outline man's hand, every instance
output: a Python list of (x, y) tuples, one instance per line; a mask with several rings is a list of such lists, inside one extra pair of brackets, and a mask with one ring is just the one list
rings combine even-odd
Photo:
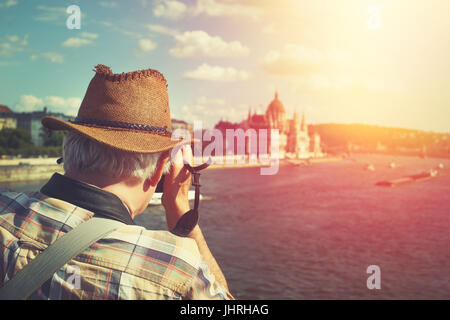
[[(193, 155), (190, 145), (185, 145), (178, 150), (175, 156), (171, 158), (172, 165), (170, 169), (170, 173), (165, 176), (162, 203), (166, 211), (166, 218), (169, 231), (173, 230), (181, 216), (190, 210), (188, 198), (188, 193), (190, 186), (191, 178), (191, 174), (184, 166), (184, 162), (192, 164)], [(225, 278), (217, 262), (209, 249), (199, 226), (197, 225), (188, 236), (196, 241), (202, 258), (209, 266), (211, 271), (218, 282), (228, 290), (228, 286)]]
[(168, 228), (169, 230), (173, 230), (181, 216), (191, 209), (190, 208), (188, 197), (188, 193), (191, 181), (191, 174), (184, 166), (184, 162), (191, 164), (193, 156), (190, 145), (183, 145), (172, 158), (170, 172), (165, 177), (162, 199), (162, 203), (165, 209)]

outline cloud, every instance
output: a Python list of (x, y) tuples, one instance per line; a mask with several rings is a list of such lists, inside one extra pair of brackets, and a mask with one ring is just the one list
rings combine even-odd
[(116, 31), (124, 35), (129, 37), (138, 39), (143, 37), (143, 35), (137, 32), (131, 31), (126, 30), (122, 28), (115, 28)]
[(44, 104), (43, 100), (32, 95), (23, 95), (19, 98), (19, 102), (20, 103), (16, 104), (15, 109), (20, 112), (25, 112), (36, 111), (38, 107), (39, 108), (43, 108)]
[(129, 37), (138, 39), (143, 37), (143, 35), (137, 32), (129, 31), (121, 27), (117, 27), (117, 25), (111, 22), (107, 21), (99, 21), (98, 23), (106, 27), (110, 30), (117, 32)]
[(204, 96), (201, 96), (197, 98), (196, 102), (197, 104), (206, 105), (223, 106), (226, 104), (225, 100), (218, 98), (208, 98)]
[(363, 78), (355, 78), (355, 75), (348, 72), (353, 62), (349, 53), (334, 49), (322, 50), (295, 44), (286, 44), (282, 49), (269, 51), (265, 56), (262, 62), (262, 66), (265, 71), (270, 74), (283, 76), (283, 79), (287, 80), (292, 92), (305, 91), (340, 92), (369, 87)]
[(0, 61), (0, 65), (1, 67), (8, 66), (8, 67), (11, 66), (15, 66), (20, 65), (19, 61)]
[(157, 0), (153, 9), (153, 13), (155, 17), (159, 17), (168, 19), (172, 20), (176, 20), (180, 18), (185, 14), (187, 10), (187, 6), (182, 2), (174, 0)]
[(255, 6), (246, 5), (230, 1), (225, 2), (221, 2), (216, 0), (197, 0), (197, 4), (193, 9), (193, 14), (195, 15), (204, 14), (215, 17), (218, 16), (240, 16), (249, 18), (254, 19), (258, 19), (263, 13), (262, 8)]
[(38, 13), (36, 16), (35, 14), (34, 20), (38, 21), (47, 22), (51, 22), (60, 21), (65, 24), (66, 19), (67, 15), (66, 8), (64, 7), (51, 7), (43, 5), (37, 5)]
[(94, 42), (90, 39), (81, 38), (77, 37), (70, 37), (72, 38), (68, 38), (64, 43), (63, 41), (62, 46), (67, 47), (80, 47), (85, 45), (89, 45), (93, 43)]
[(11, 43), (7, 42), (0, 42), (0, 56), (9, 56), (18, 51), (22, 51), (23, 49), (21, 48), (17, 48), (13, 47)]
[(176, 35), (175, 39), (177, 43), (175, 47), (170, 49), (168, 53), (177, 58), (196, 57), (200, 56), (209, 57), (244, 57), (249, 55), (250, 50), (237, 41), (226, 42), (218, 36), (212, 36), (204, 31), (199, 30), (195, 31), (189, 31)]
[(16, 0), (5, 0), (7, 1), (0, 2), (0, 8), (8, 8), (14, 6), (18, 4), (18, 1)]
[(23, 38), (20, 37), (16, 35), (6, 35), (4, 39), (0, 39), (0, 56), (11, 56), (15, 54), (24, 50), (24, 47), (28, 45), (28, 35), (23, 36)]
[(21, 39), (16, 35), (7, 35), (6, 38), (8, 41), (13, 42), (17, 42)]
[(301, 45), (288, 44), (280, 50), (273, 50), (267, 53), (263, 60), (263, 66), (266, 71), (270, 73), (280, 74), (293, 73), (304, 73), (308, 71), (313, 71), (319, 68), (323, 60), (323, 54), (318, 50), (305, 47)]
[(146, 8), (148, 3), (148, 0), (138, 0), (140, 3), (142, 7)]
[(57, 96), (46, 96), (45, 98), (41, 98), (31, 95), (22, 95), (19, 99), (19, 103), (16, 103), (15, 110), (19, 112), (30, 112), (40, 110), (45, 106), (47, 106), (49, 111), (53, 112), (62, 113), (69, 115), (76, 115), (78, 109), (81, 104), (82, 100), (76, 97), (65, 98)]
[(248, 111), (248, 105), (243, 104), (231, 106), (227, 104), (225, 100), (216, 98), (208, 98), (204, 96), (200, 96), (193, 102), (182, 106), (180, 111), (177, 114), (177, 118), (179, 118), (190, 123), (197, 121), (202, 121), (203, 128), (212, 128), (221, 119), (225, 119), (236, 122), (244, 119)]
[(112, 23), (108, 21), (99, 21), (98, 23), (104, 26), (108, 27), (112, 27), (114, 26), (113, 23)]
[(348, 53), (335, 50), (323, 51), (313, 48), (306, 47), (302, 45), (292, 44), (286, 44), (281, 50), (272, 50), (267, 53), (262, 62), (262, 66), (266, 72), (276, 74), (312, 74), (327, 71), (331, 71), (351, 61), (351, 57)]
[(181, 1), (171, 0), (155, 0), (154, 3), (153, 13), (155, 17), (160, 17), (172, 20), (177, 20), (187, 15), (194, 16), (201, 15), (201, 14), (213, 17), (224, 16), (239, 16), (255, 20), (261, 17), (263, 13), (263, 10), (261, 6), (253, 5), (243, 4), (236, 1), (201, 0), (197, 0), (195, 4), (188, 6)]
[(153, 50), (157, 47), (157, 44), (154, 42), (152, 40), (143, 38), (138, 41), (138, 47), (141, 51), (145, 52), (149, 52)]
[(271, 23), (266, 25), (262, 28), (262, 32), (269, 35), (276, 35), (277, 31), (276, 32), (275, 24), (273, 23)]
[(105, 8), (114, 8), (118, 7), (118, 4), (116, 2), (112, 1), (101, 1), (100, 0), (99, 5)]
[(90, 45), (94, 43), (93, 40), (97, 39), (99, 34), (86, 32), (81, 32), (81, 37), (71, 37), (62, 43), (63, 48), (64, 47), (79, 47), (87, 45)]
[(93, 40), (98, 38), (98, 34), (95, 33), (83, 32), (82, 31), (81, 36), (84, 38), (91, 39)]
[(79, 107), (80, 107), (82, 100), (82, 99), (76, 97), (62, 98), (64, 97), (54, 96), (48, 96), (44, 98), (45, 105), (47, 106), (50, 111), (55, 112), (60, 112), (69, 115), (76, 115)]
[(238, 70), (231, 67), (211, 66), (205, 63), (204, 63), (192, 71), (188, 71), (183, 74), (183, 77), (189, 79), (209, 81), (218, 82), (231, 82), (247, 80), (250, 75), (247, 71), (242, 70)]
[[(62, 55), (58, 53), (54, 52), (46, 52), (41, 54), (42, 58), (43, 58), (48, 61), (54, 63), (58, 63), (60, 64), (64, 62), (64, 59)], [(35, 58), (34, 60), (36, 60)]]
[(155, 24), (150, 24), (145, 26), (152, 32), (167, 35), (173, 36), (174, 37), (180, 34), (181, 33), (177, 30), (163, 25)]
[(297, 76), (288, 78), (288, 82), (287, 87), (293, 92), (315, 92), (323, 92), (327, 94), (332, 93), (339, 92), (343, 92), (353, 90), (361, 90), (362, 88), (369, 89), (364, 83), (347, 75), (343, 74), (335, 74), (318, 73), (316, 74), (310, 74)]
[(39, 59), (43, 59), (48, 61), (49, 62), (54, 63), (58, 63), (60, 64), (64, 62), (64, 58), (63, 55), (60, 54), (55, 52), (47, 52), (43, 53), (38, 53), (32, 54), (29, 58), (30, 61), (35, 61)]

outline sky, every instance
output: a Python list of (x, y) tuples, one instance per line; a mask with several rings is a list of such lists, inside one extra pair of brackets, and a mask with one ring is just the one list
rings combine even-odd
[[(159, 70), (167, 79), (172, 117), (190, 122), (201, 119), (206, 127), (211, 127), (221, 119), (236, 122), (243, 120), (249, 111), (263, 113), (277, 91), (290, 119), (294, 111), (304, 112), (308, 123), (362, 123), (450, 133), (450, 1), (446, 0), (197, 0), (116, 0), (112, 1), (64, 0), (0, 0), (0, 102), (17, 112), (40, 110), (45, 106), (51, 111), (75, 115), (97, 64), (105, 64), (117, 73), (149, 68)], [(81, 10), (80, 29), (69, 29), (65, 22), (71, 16), (65, 9), (76, 4)]]

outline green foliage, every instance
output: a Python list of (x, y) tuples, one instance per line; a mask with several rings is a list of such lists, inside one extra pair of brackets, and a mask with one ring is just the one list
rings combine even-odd
[[(349, 144), (356, 146), (360, 152), (381, 152), (399, 154), (420, 154), (425, 146), (428, 156), (439, 156), (446, 157), (450, 156), (450, 134), (444, 133), (424, 132), (426, 131), (399, 128), (385, 127), (361, 124), (339, 124), (332, 123), (326, 124), (310, 125), (310, 132), (316, 132), (321, 136), (321, 140), (325, 147), (325, 152), (346, 152)], [(378, 149), (379, 144), (384, 147), (384, 152)]]
[(62, 133), (51, 136), (46, 140), (44, 140), (45, 145), (41, 147), (32, 145), (30, 134), (26, 130), (6, 128), (0, 131), (0, 155), (4, 155), (28, 157), (46, 156), (55, 157), (62, 155)]
[(52, 146), (56, 147), (57, 146), (61, 146), (63, 142), (64, 132), (60, 131), (54, 131), (43, 128), (42, 132), (40, 134), (44, 142), (43, 145), (46, 146)]
[(14, 129), (6, 128), (0, 131), (0, 147), (7, 149), (16, 149), (25, 148), (29, 146), (32, 146), (31, 137), (30, 133), (25, 130), (21, 129)]

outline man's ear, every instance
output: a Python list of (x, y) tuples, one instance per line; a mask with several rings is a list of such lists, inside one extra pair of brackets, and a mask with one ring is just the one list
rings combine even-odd
[(164, 153), (158, 160), (158, 162), (154, 174), (148, 179), (152, 187), (156, 187), (156, 186), (160, 180), (163, 173), (164, 168), (167, 161), (168, 161), (168, 157), (169, 155), (168, 153)]

